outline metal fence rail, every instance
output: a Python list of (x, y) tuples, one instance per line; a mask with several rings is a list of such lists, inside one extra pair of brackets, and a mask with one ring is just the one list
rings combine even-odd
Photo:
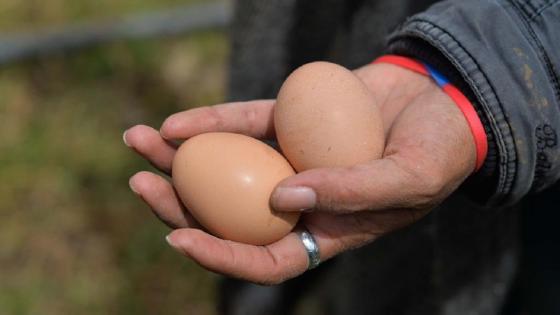
[(58, 52), (84, 48), (118, 40), (141, 39), (177, 35), (206, 29), (223, 27), (229, 24), (232, 15), (231, 5), (227, 2), (216, 2), (216, 3), (176, 7), (168, 10), (142, 15), (134, 16), (112, 21), (97, 21), (67, 26), (61, 28), (33, 33), (25, 33), (5, 35), (0, 34), (0, 66), (32, 57), (50, 54)]

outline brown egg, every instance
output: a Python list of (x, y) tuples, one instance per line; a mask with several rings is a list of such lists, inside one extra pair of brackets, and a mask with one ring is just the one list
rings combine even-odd
[(181, 200), (197, 221), (211, 233), (221, 238), (254, 245), (266, 245), (278, 240), (290, 232), (299, 219), (299, 214), (274, 212), (269, 205), (269, 198), (276, 184), (286, 177), (293, 175), (294, 171), (287, 160), (275, 150), (259, 140), (242, 135), (229, 133), (206, 133), (188, 139), (180, 147), (174, 159), (172, 169), (173, 183)]
[(274, 112), (274, 121), (277, 138), (283, 153), (298, 172), (312, 168), (327, 167), (349, 166), (380, 158), (384, 148), (384, 135), (380, 112), (370, 91), (352, 72), (341, 66), (326, 62), (313, 62), (296, 69), (284, 82), (278, 94)]

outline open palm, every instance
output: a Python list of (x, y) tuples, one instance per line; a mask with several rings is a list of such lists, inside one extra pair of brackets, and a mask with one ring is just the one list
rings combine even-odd
[[(376, 64), (363, 67), (354, 72), (371, 90), (381, 108), (387, 141), (382, 159), (347, 168), (314, 169), (299, 173), (282, 181), (271, 197), (272, 206), (279, 211), (298, 211), (303, 208), (290, 195), (290, 188), (308, 187), (316, 194), (316, 201), (310, 212), (303, 214), (301, 224), (313, 234), (319, 246), (323, 261), (344, 251), (364, 245), (382, 235), (413, 223), (422, 217), (455, 190), (474, 169), (475, 159), (475, 146), (467, 123), (450, 98), (445, 94), (428, 77), (388, 64)], [(182, 205), (168, 180), (151, 172), (142, 171), (130, 178), (131, 189), (145, 201), (159, 218), (175, 230), (167, 238), (173, 247), (205, 268), (222, 274), (263, 284), (278, 283), (303, 273), (308, 266), (307, 255), (301, 242), (295, 232), (272, 244), (265, 246), (255, 246), (219, 239), (199, 229), (196, 222)], [(185, 139), (204, 132), (221, 131), (239, 133), (261, 139), (274, 139), (273, 112), (274, 100), (259, 100), (247, 102), (230, 103), (194, 109), (172, 115), (163, 124), (159, 132), (151, 127), (140, 125), (130, 128), (124, 135), (125, 143), (163, 172), (171, 176), (171, 163), (177, 148), (172, 140)]]

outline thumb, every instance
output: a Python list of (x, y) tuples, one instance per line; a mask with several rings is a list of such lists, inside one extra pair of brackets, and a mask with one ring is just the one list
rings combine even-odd
[(435, 176), (422, 176), (416, 169), (403, 167), (396, 156), (389, 156), (382, 159), (372, 161), (366, 164), (343, 168), (323, 168), (307, 170), (285, 179), (278, 184), (272, 194), (270, 201), (273, 208), (278, 211), (321, 211), (339, 213), (348, 213), (363, 210), (373, 210), (397, 208), (420, 208), (430, 206), (441, 192), (443, 186), (440, 181), (435, 180)]

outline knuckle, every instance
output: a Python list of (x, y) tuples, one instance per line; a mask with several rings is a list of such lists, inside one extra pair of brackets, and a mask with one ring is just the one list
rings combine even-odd
[(443, 190), (444, 184), (445, 184), (443, 179), (441, 176), (430, 174), (432, 175), (426, 176), (422, 176), (424, 180), (420, 181), (423, 194), (432, 199), (436, 198), (440, 196)]
[(264, 286), (272, 286), (280, 284), (283, 282), (284, 282), (283, 279), (276, 277), (272, 277), (263, 280), (259, 282), (258, 283)]
[(420, 176), (417, 180), (417, 185), (416, 200), (417, 208), (424, 208), (431, 207), (437, 204), (441, 198), (444, 192), (445, 182), (442, 177), (433, 175), (427, 176)]
[(401, 168), (405, 171), (406, 182), (407, 180), (412, 202), (408, 205), (412, 208), (421, 209), (435, 205), (444, 193), (446, 184), (445, 176), (432, 167), (423, 166), (425, 167), (405, 167)]
[(261, 285), (270, 286), (277, 285), (283, 283), (286, 279), (286, 277), (281, 273), (277, 270), (275, 270), (275, 271), (261, 275), (259, 278), (254, 280), (254, 282), (259, 284)]
[(208, 107), (207, 110), (208, 116), (204, 119), (206, 119), (206, 123), (210, 126), (212, 130), (220, 131), (224, 128), (223, 127), (224, 124), (222, 115), (220, 113), (217, 108), (212, 106), (213, 107)]
[(320, 192), (319, 205), (322, 210), (331, 211), (335, 211), (339, 213), (346, 212), (350, 213), (366, 209), (368, 204), (367, 197), (367, 185), (359, 185), (359, 179), (354, 180), (349, 174), (340, 173), (331, 171), (331, 172), (323, 174), (320, 180), (326, 187), (325, 191)]
[(257, 118), (257, 113), (256, 109), (252, 108), (246, 108), (243, 113), (246, 121), (247, 123), (247, 133), (251, 134), (255, 134), (256, 132), (258, 123)]
[(355, 194), (352, 190), (347, 187), (342, 186), (342, 187), (338, 186), (336, 189), (337, 195), (331, 194), (325, 194), (321, 202), (321, 209), (329, 211), (346, 210), (347, 206), (344, 206), (344, 201), (349, 200), (353, 200)]

